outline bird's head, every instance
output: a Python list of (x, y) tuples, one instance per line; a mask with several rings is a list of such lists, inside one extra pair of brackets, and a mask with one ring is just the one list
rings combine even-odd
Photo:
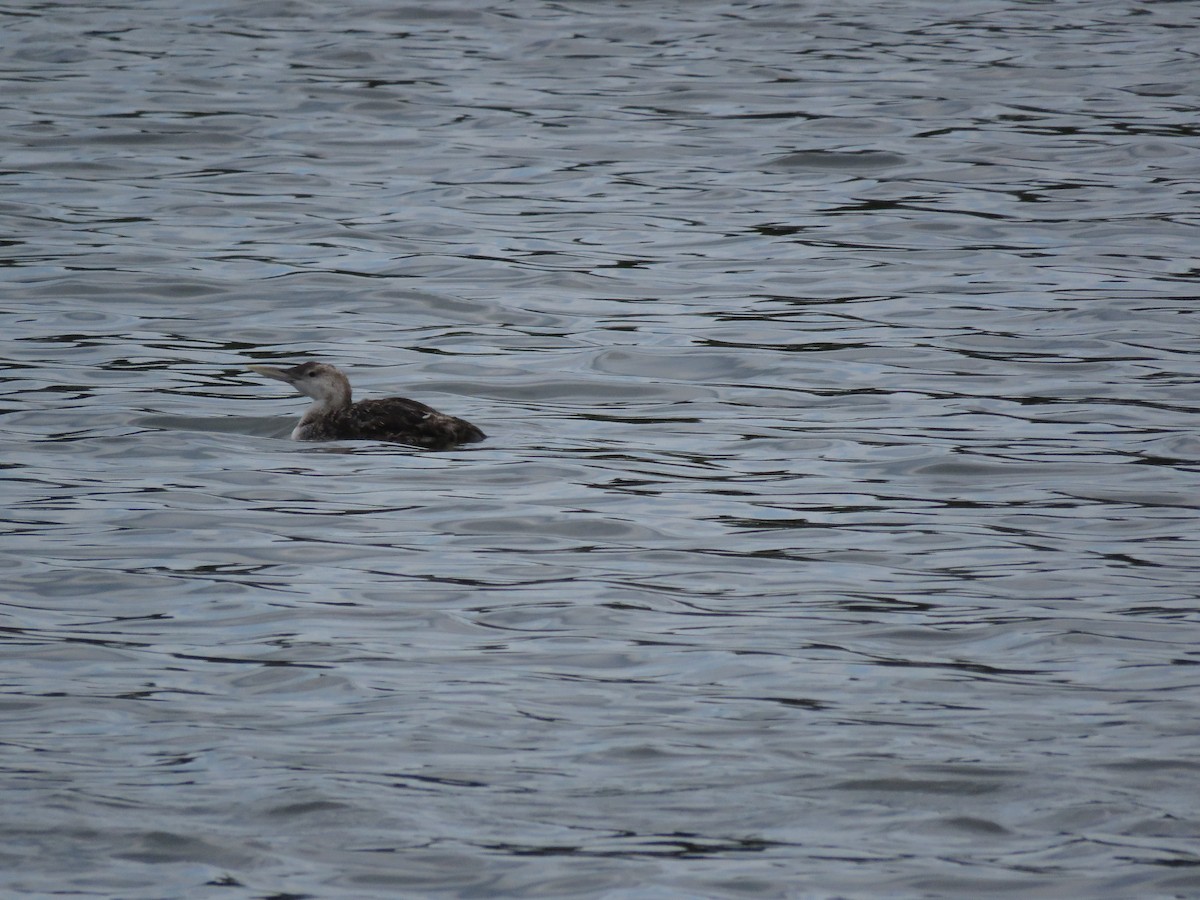
[(322, 407), (331, 409), (349, 405), (351, 401), (351, 389), (349, 381), (343, 373), (333, 366), (313, 361), (308, 361), (287, 369), (283, 369), (262, 365), (249, 365), (248, 369), (266, 377), (288, 383), (301, 393), (313, 398), (316, 403)]

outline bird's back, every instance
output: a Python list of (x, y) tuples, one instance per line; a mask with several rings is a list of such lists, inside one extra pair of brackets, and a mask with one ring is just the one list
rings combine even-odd
[(399, 397), (360, 401), (323, 417), (318, 424), (321, 434), (305, 435), (308, 440), (331, 440), (348, 439), (389, 441), (436, 449), (483, 440), (485, 436), (481, 430), (465, 420), (442, 413), (418, 401)]

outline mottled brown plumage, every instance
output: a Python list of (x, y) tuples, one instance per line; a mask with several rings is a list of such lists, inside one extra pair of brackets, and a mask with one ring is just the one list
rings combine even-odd
[(469, 422), (440, 412), (418, 401), (397, 397), (353, 402), (350, 384), (344, 373), (330, 365), (309, 361), (286, 370), (253, 364), (249, 369), (267, 377), (286, 382), (314, 400), (292, 433), (292, 439), (310, 441), (343, 440), (376, 440), (403, 443), (430, 449), (443, 449), (460, 444), (484, 440), (484, 433)]

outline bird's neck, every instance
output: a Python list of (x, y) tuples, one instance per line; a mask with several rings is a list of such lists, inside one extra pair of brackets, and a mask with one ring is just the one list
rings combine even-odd
[(300, 425), (303, 425), (349, 407), (352, 403), (352, 397), (349, 385), (338, 385), (338, 390), (319, 398), (314, 398), (312, 403), (305, 412), (301, 419)]

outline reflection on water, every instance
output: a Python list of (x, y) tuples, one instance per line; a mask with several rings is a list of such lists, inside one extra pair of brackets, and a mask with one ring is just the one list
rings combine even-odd
[[(522, 2), (402, 8), (293, 2), (255, 6), (158, 2), (90, 9), (37, 4), (7, 17), (3, 116), (7, 479), (4, 730), (6, 886), (25, 893), (136, 897), (197, 896), (213, 885), (247, 896), (777, 896), (838, 894), (1177, 896), (1196, 893), (1195, 724), (1197, 485), (1194, 218), (1193, 23), (1188, 4), (861, 4), (842, 10), (777, 3), (601, 7)], [(244, 366), (311, 358), (347, 367), (360, 397), (404, 394), (465, 416), (490, 434), (485, 443), (434, 454), (369, 443), (295, 444), (286, 439), (304, 399), (266, 390)]]

